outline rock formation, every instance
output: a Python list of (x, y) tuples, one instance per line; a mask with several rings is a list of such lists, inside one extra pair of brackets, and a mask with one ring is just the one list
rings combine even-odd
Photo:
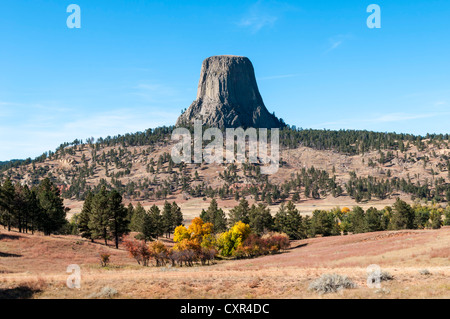
[(203, 61), (196, 100), (191, 105), (177, 120), (177, 126), (187, 123), (192, 122), (196, 119), (202, 120), (204, 125), (222, 128), (236, 127), (275, 128), (283, 126), (283, 123), (267, 110), (260, 95), (257, 85), (253, 65), (247, 57), (223, 55), (209, 57)]

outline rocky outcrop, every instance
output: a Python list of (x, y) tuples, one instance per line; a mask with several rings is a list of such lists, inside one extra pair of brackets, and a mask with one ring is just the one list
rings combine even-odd
[(177, 120), (177, 126), (192, 122), (196, 119), (202, 120), (203, 124), (212, 127), (227, 128), (232, 127), (234, 128), (239, 127), (272, 128), (281, 127), (282, 124), (273, 114), (269, 113), (264, 104), (258, 89), (253, 66), (247, 57), (223, 55), (209, 57), (203, 61), (196, 100), (191, 105)]

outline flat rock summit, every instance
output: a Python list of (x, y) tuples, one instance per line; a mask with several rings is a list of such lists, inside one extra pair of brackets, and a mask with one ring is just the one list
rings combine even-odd
[(192, 122), (197, 119), (202, 120), (203, 124), (211, 127), (228, 128), (247, 127), (262, 128), (275, 128), (282, 127), (283, 123), (274, 115), (269, 112), (265, 106), (257, 86), (253, 65), (247, 57), (226, 55), (208, 57), (203, 61), (196, 100), (191, 105), (177, 120), (177, 126)]

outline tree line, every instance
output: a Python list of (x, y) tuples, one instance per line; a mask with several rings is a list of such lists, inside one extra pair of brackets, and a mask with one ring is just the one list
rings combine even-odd
[(126, 208), (122, 201), (122, 197), (116, 189), (108, 190), (103, 186), (97, 193), (92, 192), (88, 192), (81, 213), (75, 216), (73, 222), (73, 233), (81, 236), (92, 241), (99, 239), (103, 240), (106, 246), (109, 240), (113, 240), (117, 249), (123, 236), (128, 234), (132, 231), (138, 233), (137, 238), (146, 241), (151, 241), (165, 234), (168, 238), (175, 228), (183, 223), (183, 216), (180, 208), (174, 201), (172, 204), (166, 201), (161, 212), (158, 206), (153, 205), (147, 212), (139, 202), (135, 207), (130, 203)]
[(62, 233), (66, 232), (68, 223), (66, 219), (66, 213), (70, 210), (64, 206), (63, 201), (58, 187), (51, 182), (48, 178), (42, 180), (37, 186), (30, 188), (26, 185), (22, 185), (19, 183), (13, 183), (7, 178), (0, 186), (0, 224), (9, 230), (15, 228), (24, 233), (40, 231), (46, 235)]
[[(139, 264), (148, 265), (150, 260), (154, 260), (156, 266), (163, 266), (170, 262), (172, 266), (191, 266), (198, 261), (205, 265), (218, 256), (222, 258), (248, 258), (277, 253), (290, 247), (290, 240), (296, 240), (319, 236), (334, 236), (388, 230), (439, 228), (444, 224), (450, 226), (450, 208), (445, 209), (437, 205), (421, 205), (417, 203), (410, 205), (398, 198), (392, 206), (388, 206), (381, 210), (371, 207), (365, 211), (357, 205), (351, 209), (345, 207), (341, 209), (337, 207), (329, 211), (323, 210), (315, 210), (311, 216), (302, 216), (292, 201), (281, 205), (273, 217), (269, 208), (265, 204), (250, 205), (246, 199), (241, 199), (238, 205), (231, 209), (228, 218), (213, 198), (207, 210), (202, 210), (200, 217), (195, 218), (188, 228), (181, 224), (175, 228), (173, 240), (176, 244), (172, 247), (168, 247), (154, 237), (149, 239), (153, 241), (148, 245), (145, 240), (126, 239), (126, 247), (132, 257), (136, 259)], [(140, 238), (144, 234), (139, 234), (135, 238)]]
[(423, 229), (428, 228), (437, 229), (444, 225), (450, 225), (450, 206), (444, 209), (438, 205), (422, 205), (418, 204), (410, 205), (403, 200), (397, 199), (395, 203), (391, 206), (387, 206), (381, 210), (371, 207), (365, 211), (362, 207), (356, 206), (351, 209), (345, 207), (342, 209), (336, 208), (329, 211), (323, 210), (315, 210), (311, 216), (301, 216), (296, 208), (290, 202), (286, 205), (282, 205), (275, 216), (275, 228), (288, 234), (291, 239), (303, 239), (308, 237), (346, 235), (350, 233), (360, 233), (390, 230), (415, 229)]
[[(351, 209), (346, 207), (342, 209), (336, 208), (329, 211), (321, 210), (316, 210), (309, 216), (301, 215), (294, 202), (290, 201), (281, 204), (277, 212), (273, 216), (267, 204), (260, 203), (251, 205), (244, 197), (235, 207), (230, 210), (228, 216), (218, 206), (216, 199), (211, 200), (209, 207), (201, 212), (200, 217), (203, 222), (212, 225), (211, 233), (216, 234), (227, 232), (237, 223), (241, 222), (249, 226), (252, 232), (257, 235), (263, 235), (271, 232), (286, 233), (290, 239), (295, 240), (318, 236), (345, 235), (351, 233), (373, 232), (387, 230), (439, 228), (443, 225), (450, 225), (450, 206), (444, 209), (438, 205), (422, 205), (418, 204), (410, 205), (404, 201), (399, 199), (391, 206), (387, 206), (381, 210), (371, 207), (365, 211), (357, 205)], [(137, 237), (152, 241), (158, 239), (158, 225), (153, 222), (147, 222), (148, 228), (135, 228), (141, 234)], [(165, 203), (166, 211), (170, 212), (170, 204)], [(149, 211), (158, 211), (155, 205)], [(144, 211), (141, 207), (136, 209)], [(140, 226), (146, 224), (141, 222)]]

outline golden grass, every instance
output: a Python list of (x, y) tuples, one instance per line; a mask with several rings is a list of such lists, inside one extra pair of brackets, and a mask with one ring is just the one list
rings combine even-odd
[[(0, 298), (7, 293), (36, 298), (88, 298), (101, 291), (104, 286), (114, 288), (118, 293), (114, 298), (309, 298), (450, 298), (450, 262), (448, 248), (450, 244), (450, 227), (439, 230), (409, 231), (370, 233), (338, 237), (316, 238), (293, 242), (293, 248), (286, 253), (246, 260), (224, 260), (210, 266), (180, 267), (171, 268), (141, 267), (122, 249), (118, 250), (95, 243), (91, 243), (74, 236), (34, 236), (1, 231), (0, 252), (14, 254), (15, 257), (0, 258)], [(308, 290), (310, 282), (326, 273), (336, 273), (347, 276), (358, 284), (358, 288), (327, 295), (319, 295)], [(366, 266), (377, 264), (394, 276), (394, 280), (382, 283), (382, 289), (373, 289), (366, 286)], [(73, 263), (81, 265), (81, 289), (69, 289), (66, 285), (67, 276), (66, 266)], [(111, 254), (111, 266), (103, 269), (99, 264), (98, 252), (106, 250)], [(421, 269), (428, 269), (430, 275), (420, 274)]]

